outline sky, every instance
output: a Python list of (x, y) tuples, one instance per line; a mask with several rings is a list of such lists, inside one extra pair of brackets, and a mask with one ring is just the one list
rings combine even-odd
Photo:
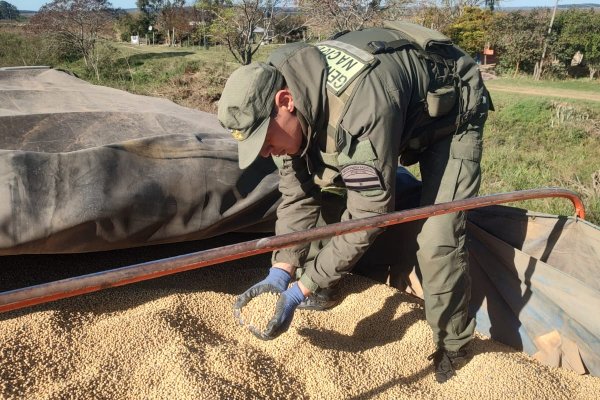
[[(520, 7), (524, 6), (531, 7), (553, 7), (556, 0), (500, 0), (500, 8), (505, 7)], [(52, 0), (5, 0), (17, 7), (20, 10), (31, 10), (36, 11), (43, 5)], [(111, 0), (112, 6), (126, 9), (129, 8), (136, 8), (136, 0)], [(600, 4), (600, 0), (559, 0), (559, 4), (576, 4), (591, 3)], [(188, 1), (188, 3), (192, 3), (192, 1)]]

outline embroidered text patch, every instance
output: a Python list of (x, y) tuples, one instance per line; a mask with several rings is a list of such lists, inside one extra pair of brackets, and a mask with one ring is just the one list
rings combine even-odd
[(317, 44), (319, 51), (324, 55), (327, 62), (328, 70), (327, 87), (338, 97), (358, 75), (374, 61), (373, 56), (353, 46), (347, 44), (334, 41), (328, 41)]

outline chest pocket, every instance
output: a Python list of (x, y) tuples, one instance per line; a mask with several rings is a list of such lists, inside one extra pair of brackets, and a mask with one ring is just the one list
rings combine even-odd
[(324, 191), (333, 192), (337, 194), (343, 193), (345, 189), (339, 168), (347, 164), (353, 140), (351, 135), (339, 126), (348, 104), (354, 95), (356, 88), (367, 72), (377, 61), (373, 55), (352, 45), (334, 40), (329, 40), (316, 45), (326, 59), (328, 71), (327, 90), (328, 117), (327, 132), (318, 133), (318, 150), (314, 156), (315, 160), (313, 180)]
[(340, 167), (344, 165), (349, 153), (351, 144), (353, 140), (351, 134), (340, 128), (340, 121), (346, 106), (359, 80), (354, 80), (347, 88), (341, 97), (335, 96), (332, 92), (328, 91), (328, 98), (327, 98), (329, 113), (328, 123), (326, 132), (318, 135), (317, 151), (313, 177), (315, 183), (325, 191), (333, 192), (339, 194), (345, 190), (344, 186), (340, 173)]

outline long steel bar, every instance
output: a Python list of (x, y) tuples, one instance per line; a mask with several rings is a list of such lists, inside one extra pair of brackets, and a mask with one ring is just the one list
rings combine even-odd
[(0, 293), (0, 312), (4, 312), (114, 287), (120, 286), (225, 262), (264, 253), (298, 244), (343, 234), (418, 220), (440, 215), (510, 202), (532, 199), (557, 197), (570, 199), (575, 207), (577, 216), (583, 220), (585, 213), (583, 203), (576, 193), (565, 189), (555, 188), (544, 188), (497, 194), (438, 204), (361, 219), (346, 221), (304, 231), (269, 237), (178, 256), (66, 279)]

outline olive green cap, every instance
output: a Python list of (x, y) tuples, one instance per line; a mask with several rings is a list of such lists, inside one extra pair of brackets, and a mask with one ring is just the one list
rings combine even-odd
[(265, 141), (271, 112), (275, 105), (274, 101), (275, 95), (284, 85), (284, 79), (282, 75), (276, 68), (264, 63), (251, 63), (234, 71), (226, 83), (218, 105), (218, 118), (221, 124), (230, 131), (232, 135), (238, 142), (239, 166), (243, 169), (247, 168), (258, 156)]

